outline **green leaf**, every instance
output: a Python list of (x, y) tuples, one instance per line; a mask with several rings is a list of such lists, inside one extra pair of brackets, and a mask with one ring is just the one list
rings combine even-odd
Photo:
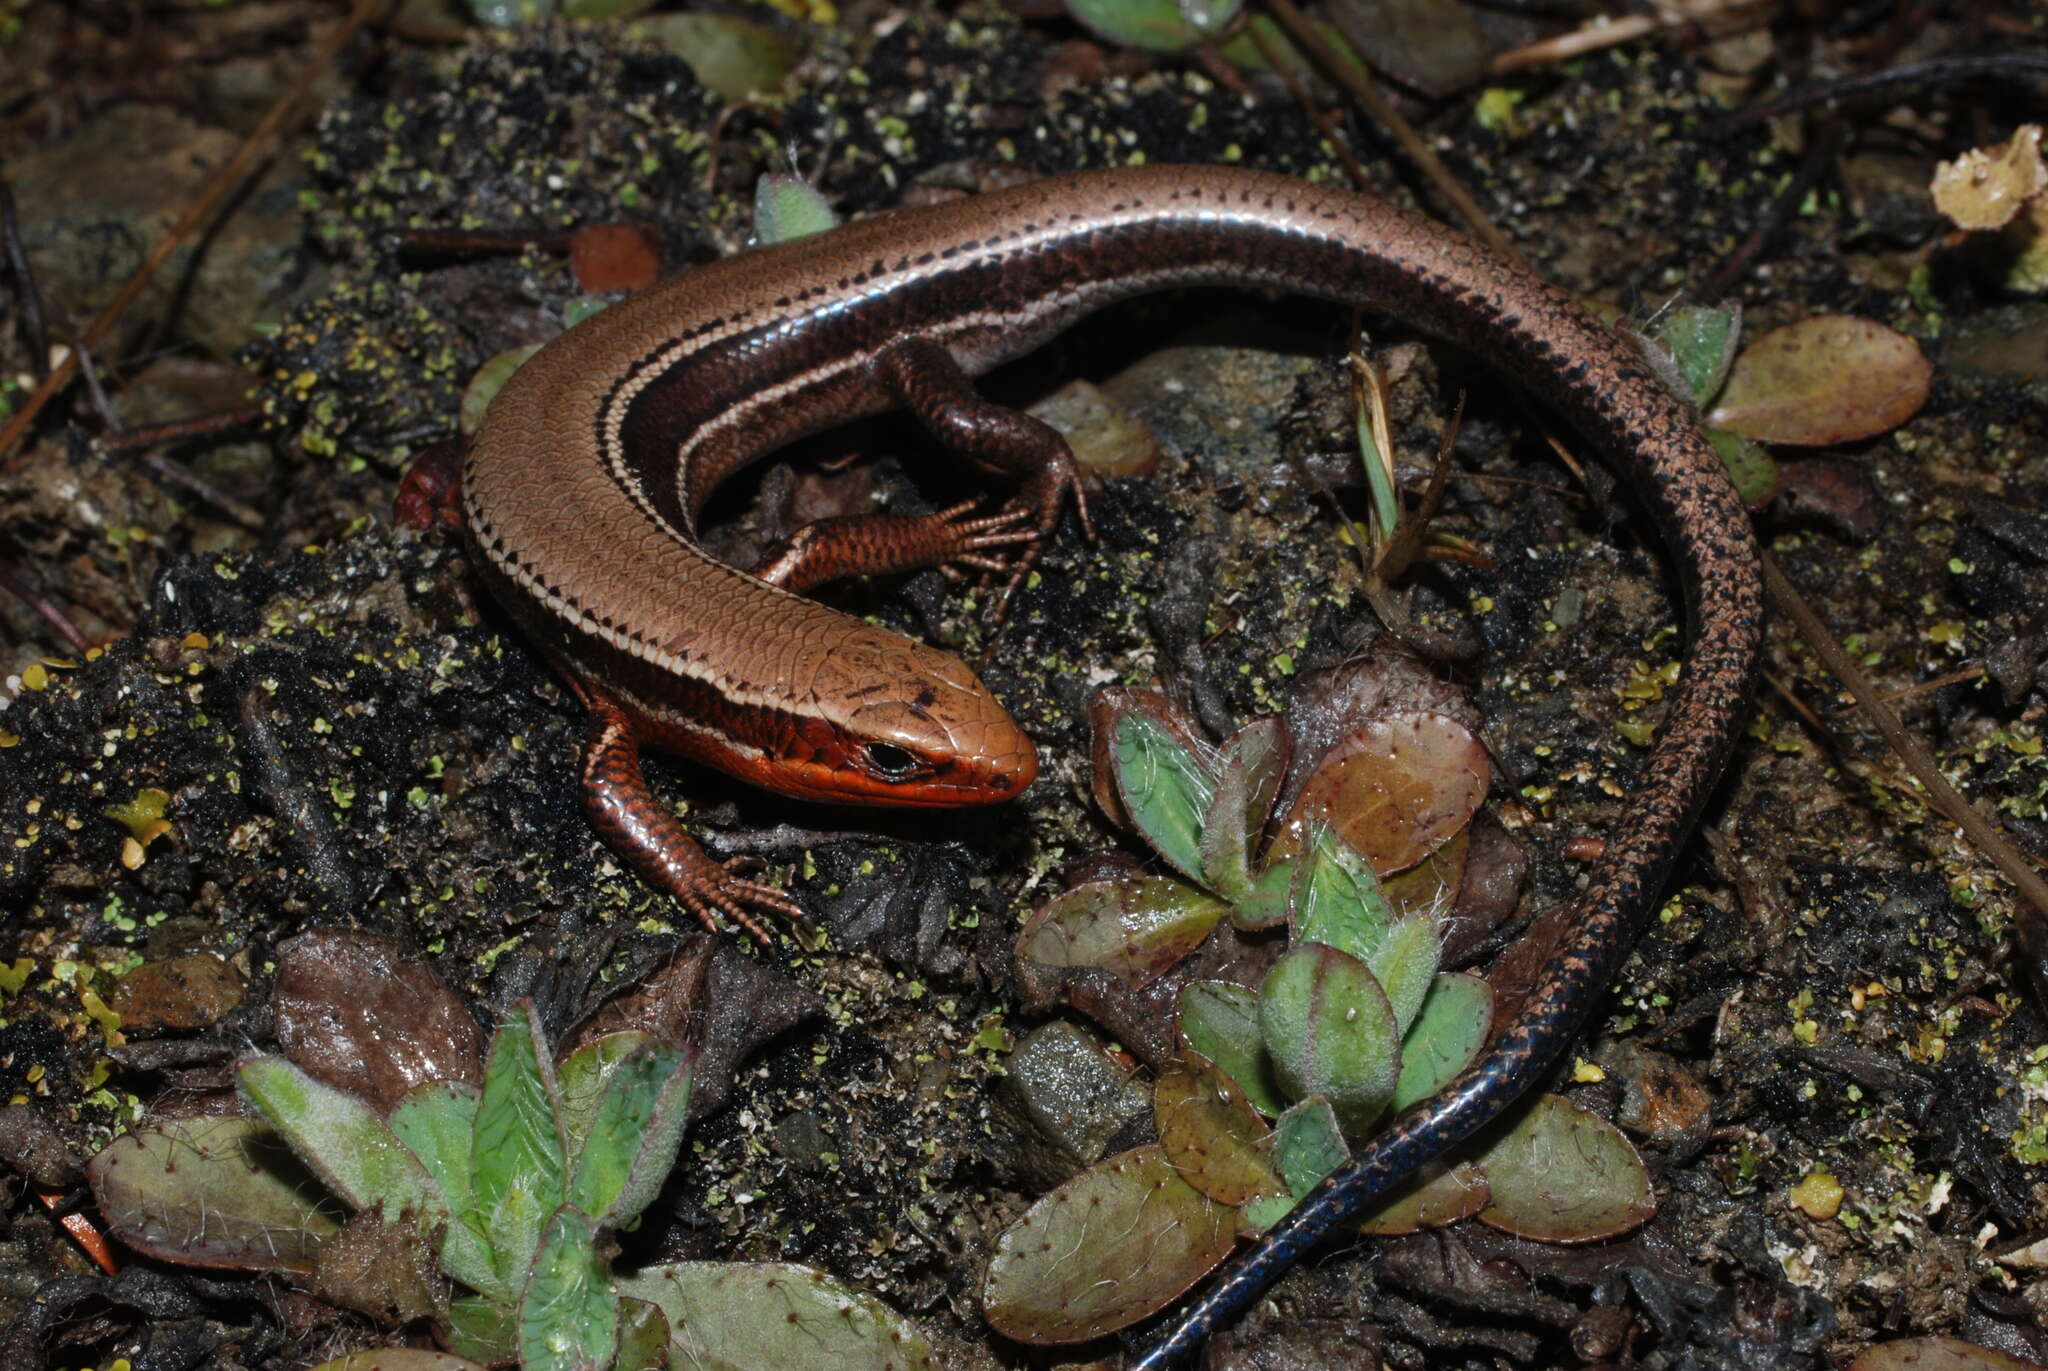
[(1754, 509), (1768, 504), (1775, 498), (1782, 484), (1782, 471), (1775, 459), (1761, 444), (1729, 429), (1707, 428), (1702, 433), (1719, 456), (1744, 503)]
[(1368, 861), (1330, 830), (1319, 826), (1314, 831), (1307, 857), (1297, 862), (1290, 898), (1293, 942), (1323, 944), (1366, 962), (1383, 943), (1392, 919), (1391, 908)]
[(673, 1043), (650, 1042), (631, 1055), (610, 1075), (571, 1180), (567, 1202), (613, 1228), (630, 1223), (652, 1200), (674, 1164), (684, 1129), (691, 1084), (691, 1055)]
[(1136, 828), (1163, 857), (1191, 881), (1202, 882), (1201, 831), (1217, 790), (1211, 761), (1192, 752), (1166, 728), (1138, 709), (1129, 709), (1116, 720), (1111, 741), (1111, 759), (1120, 797)]
[(440, 1341), (452, 1351), (466, 1358), (492, 1366), (508, 1365), (517, 1359), (517, 1305), (481, 1296), (453, 1299), (444, 1319), (437, 1326)]
[(471, 1145), (480, 1095), (476, 1088), (457, 1081), (429, 1081), (411, 1090), (389, 1116), (388, 1124), (396, 1138), (420, 1160), (447, 1202), (452, 1221), (444, 1228), (439, 1255), (445, 1273), (469, 1287), (509, 1300), (516, 1290), (499, 1276), (488, 1240), (488, 1226), (475, 1207), (471, 1171)]
[(611, 1289), (608, 1261), (597, 1252), (598, 1222), (566, 1204), (550, 1217), (533, 1258), (517, 1320), (517, 1337), (522, 1371), (604, 1371), (611, 1365), (618, 1345), (619, 1319), (618, 1296)]
[(567, 1163), (573, 1167), (577, 1162), (609, 1078), (632, 1053), (653, 1040), (652, 1035), (635, 1029), (605, 1034), (575, 1051), (557, 1067), (557, 1110), (565, 1140)]
[(1721, 307), (1677, 306), (1665, 312), (1655, 327), (1651, 342), (1664, 353), (1659, 362), (1668, 360), (1670, 374), (1666, 376), (1683, 397), (1702, 410), (1720, 390), (1736, 353), (1741, 323), (1741, 305), (1733, 304)]
[(1386, 994), (1400, 1033), (1406, 1034), (1428, 996), (1441, 954), (1441, 934), (1435, 918), (1426, 915), (1412, 915), (1393, 921), (1378, 949), (1365, 961)]
[(1242, 8), (1242, 0), (1066, 0), (1069, 15), (1110, 45), (1164, 53), (1179, 53), (1226, 30)]
[(875, 1298), (844, 1286), (822, 1272), (793, 1264), (684, 1262), (649, 1267), (616, 1283), (621, 1294), (657, 1305), (670, 1322), (670, 1366), (691, 1371), (765, 1371), (769, 1368), (830, 1368), (834, 1371), (938, 1371), (929, 1346), (913, 1325)]
[(624, 1298), (620, 1301), (618, 1350), (613, 1365), (613, 1371), (662, 1371), (669, 1366), (670, 1331), (667, 1319), (658, 1307), (644, 1300)]
[(1122, 1153), (1075, 1176), (1041, 1198), (997, 1240), (983, 1292), (983, 1310), (990, 1324), (1007, 1337), (1038, 1345), (1088, 1341), (1134, 1323), (1164, 1307), (1217, 1265), (1234, 1245), (1237, 1211), (1209, 1200), (1180, 1177), (1158, 1145)]
[(1288, 733), (1280, 717), (1265, 717), (1244, 726), (1225, 743), (1218, 784), (1199, 837), (1199, 855), (1205, 883), (1232, 903), (1248, 897), (1254, 888), (1250, 861), (1270, 814), (1288, 763)]
[(1275, 1121), (1272, 1148), (1274, 1164), (1297, 1200), (1307, 1195), (1321, 1181), (1351, 1160), (1350, 1152), (1328, 1100), (1319, 1096), (1300, 1101)]
[(1481, 1222), (1515, 1235), (1545, 1242), (1586, 1242), (1606, 1239), (1642, 1224), (1657, 1211), (1645, 1166), (1629, 1141), (1614, 1125), (1558, 1096), (1544, 1094), (1502, 1126), (1488, 1129), (1476, 1158), (1491, 1189), (1491, 1203), (1480, 1213)]
[(1296, 882), (1303, 865), (1299, 858), (1272, 859), (1254, 878), (1248, 891), (1232, 905), (1232, 921), (1235, 926), (1246, 931), (1255, 931), (1284, 923), (1290, 915)]
[(1482, 978), (1464, 973), (1438, 974), (1403, 1043), (1401, 1071), (1391, 1103), (1393, 1110), (1404, 1110), (1443, 1089), (1477, 1057), (1491, 1022), (1493, 1003), (1491, 987)]
[(1111, 971), (1133, 989), (1143, 989), (1197, 948), (1230, 908), (1202, 890), (1169, 877), (1126, 874), (1103, 880), (1089, 881), (1061, 893), (1034, 912), (1017, 939), (1016, 956), (1023, 961), (1054, 967), (1098, 967)]
[(236, 1075), (242, 1093), (321, 1179), (356, 1210), (373, 1211), (389, 1221), (410, 1213), (424, 1232), (451, 1220), (448, 1204), (424, 1166), (362, 1099), (319, 1082), (283, 1058), (253, 1058), (237, 1064)]
[(311, 1273), (320, 1242), (340, 1228), (339, 1206), (267, 1123), (251, 1117), (201, 1117), (148, 1123), (116, 1139), (90, 1161), (85, 1171), (100, 1212), (114, 1236), (145, 1254), (181, 1264), (239, 1270)]
[(771, 172), (761, 176), (757, 182), (754, 199), (754, 237), (757, 244), (766, 245), (790, 241), (826, 231), (838, 225), (838, 217), (824, 196), (804, 178), (788, 174)]
[(472, 1141), (472, 1183), (476, 1208), (486, 1221), (500, 1276), (513, 1281), (522, 1280), (545, 1223), (563, 1200), (565, 1180), (564, 1145), (559, 1131), (553, 1075), (546, 1046), (531, 1001), (522, 1000), (495, 1036), (488, 1057)]
[(1385, 993), (1362, 962), (1334, 948), (1313, 943), (1294, 946), (1276, 962), (1260, 988), (1260, 1023), (1277, 1080), (1292, 1099), (1326, 1095), (1346, 1133), (1362, 1133), (1380, 1116), (1391, 1096), (1399, 1073), (1399, 1036)]
[(1227, 982), (1203, 981), (1184, 985), (1178, 999), (1178, 1027), (1182, 1043), (1220, 1069), (1261, 1113), (1271, 1118), (1287, 1108), (1274, 1079), (1259, 1024), (1258, 993), (1251, 988)]
[(1283, 1192), (1286, 1188), (1265, 1155), (1264, 1144), (1270, 1131), (1234, 1083), (1199, 1054), (1189, 1053), (1167, 1064), (1154, 1084), (1154, 1111), (1160, 1145), (1181, 1177), (1214, 1202), (1240, 1208), (1261, 1195)]

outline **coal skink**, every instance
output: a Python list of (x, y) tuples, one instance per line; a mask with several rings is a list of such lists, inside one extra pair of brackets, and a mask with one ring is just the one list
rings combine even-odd
[[(1686, 669), (1640, 783), (1536, 989), (1463, 1078), (1399, 1118), (1232, 1266), (1134, 1364), (1163, 1368), (1247, 1304), (1314, 1242), (1493, 1117), (1556, 1062), (1627, 951), (1734, 740), (1756, 666), (1761, 618), (1760, 577), (1747, 515), (1690, 413), (1654, 376), (1635, 349), (1537, 276), (1443, 227), (1366, 196), (1243, 170), (1163, 166), (1083, 173), (868, 220), (696, 269), (603, 312), (541, 349), (496, 396), (463, 464), (461, 508), (482, 576), (558, 666), (592, 715), (581, 784), (592, 822), (632, 867), (711, 924), (720, 911), (762, 935), (751, 911), (799, 912), (783, 894), (710, 860), (643, 783), (639, 747), (666, 749), (780, 793), (833, 802), (955, 807), (1010, 799), (1035, 776), (1033, 744), (958, 659), (804, 599), (796, 592), (838, 575), (927, 566), (1027, 565), (1077, 485), (1066, 444), (1044, 424), (980, 398), (968, 378), (1037, 346), (1087, 313), (1133, 294), (1217, 284), (1297, 293), (1380, 309), (1469, 350), (1521, 382), (1620, 468), (1670, 545), (1691, 613)], [(901, 405), (945, 444), (1021, 482), (1004, 511), (813, 524), (753, 576), (708, 557), (694, 537), (705, 500), (731, 473), (802, 436)]]

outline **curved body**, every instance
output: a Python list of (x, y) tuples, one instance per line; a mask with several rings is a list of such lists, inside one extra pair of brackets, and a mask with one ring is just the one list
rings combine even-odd
[[(1615, 462), (1667, 539), (1693, 615), (1687, 666), (1643, 780), (1536, 992), (1462, 1079), (1397, 1120), (1232, 1267), (1138, 1366), (1164, 1366), (1248, 1302), (1311, 1243), (1498, 1113), (1557, 1060), (1625, 952), (1732, 745), (1756, 665), (1761, 587), (1747, 516), (1686, 407), (1666, 391), (1632, 347), (1539, 277), (1440, 226), (1369, 197), (1250, 171), (1155, 167), (1076, 174), (926, 209), (903, 211), (696, 269), (599, 315), (537, 353), (495, 400), (464, 468), (464, 518), (493, 588), (589, 698), (614, 706), (617, 729), (774, 789), (812, 798), (943, 805), (1003, 799), (1031, 779), (1030, 745), (957, 660), (760, 582), (705, 555), (694, 543), (695, 521), (711, 490), (738, 468), (807, 433), (918, 398), (891, 363), (907, 339), (948, 356), (969, 376), (1029, 350), (1101, 305), (1144, 292), (1189, 285), (1232, 285), (1304, 294), (1380, 309), (1464, 347), (1518, 380)], [(918, 774), (891, 781), (904, 755)]]

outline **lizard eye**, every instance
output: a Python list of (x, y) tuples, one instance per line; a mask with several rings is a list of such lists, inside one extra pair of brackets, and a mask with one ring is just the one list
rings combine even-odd
[(883, 780), (906, 780), (920, 774), (926, 769), (914, 755), (905, 749), (885, 743), (868, 743), (861, 749), (867, 766)]

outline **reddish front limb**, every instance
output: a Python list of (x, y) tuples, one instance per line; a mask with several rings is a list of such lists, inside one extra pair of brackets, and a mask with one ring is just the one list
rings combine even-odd
[(771, 942), (767, 933), (747, 907), (780, 914), (801, 924), (807, 920), (803, 910), (778, 889), (737, 876), (730, 866), (711, 859), (649, 790), (641, 770), (638, 743), (625, 712), (608, 697), (580, 683), (575, 686), (591, 716), (584, 749), (581, 782), (586, 814), (602, 838), (646, 881), (673, 896), (713, 932), (719, 931), (716, 915), (723, 912), (764, 946)]
[(1039, 419), (983, 398), (946, 348), (927, 338), (909, 337), (888, 346), (875, 359), (880, 374), (899, 400), (939, 442), (1017, 480), (1021, 484), (1009, 507), (1029, 516), (1036, 537), (1010, 565), (1003, 603), (1035, 566), (1070, 491), (1087, 537), (1095, 537), (1073, 455), (1064, 437)]
[(855, 575), (900, 573), (934, 567), (954, 578), (965, 568), (1000, 573), (1012, 568), (990, 551), (1035, 545), (1039, 534), (1021, 525), (1029, 512), (1016, 507), (978, 518), (965, 518), (975, 501), (923, 516), (872, 515), (820, 520), (803, 526), (778, 550), (751, 569), (754, 576), (795, 593), (804, 593), (826, 582)]

